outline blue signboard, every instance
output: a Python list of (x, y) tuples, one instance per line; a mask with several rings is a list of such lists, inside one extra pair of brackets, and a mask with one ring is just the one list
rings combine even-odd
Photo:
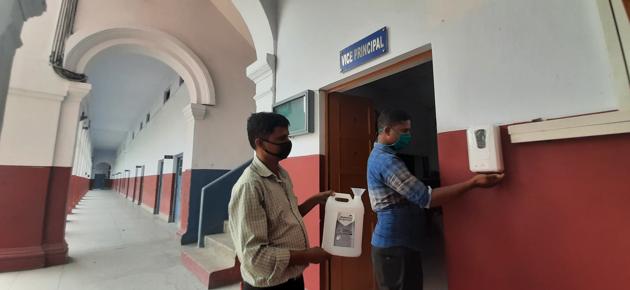
[(340, 64), (341, 72), (346, 72), (369, 61), (381, 56), (388, 52), (388, 43), (387, 26), (377, 31), (340, 51)]

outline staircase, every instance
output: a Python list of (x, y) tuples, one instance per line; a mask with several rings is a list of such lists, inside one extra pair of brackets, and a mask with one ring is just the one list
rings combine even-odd
[(227, 224), (225, 220), (222, 233), (207, 235), (204, 238), (205, 247), (201, 248), (196, 245), (186, 245), (182, 246), (181, 258), (186, 268), (190, 271), (205, 285), (210, 289), (215, 289), (236, 290), (240, 289), (240, 283), (241, 279), (240, 272), (240, 265), (237, 260), (235, 255), (234, 248)]
[(251, 159), (208, 184), (201, 189), (201, 196), (196, 244), (182, 245), (181, 259), (184, 265), (194, 274), (210, 289), (216, 289), (220, 287), (228, 287), (220, 289), (240, 289), (240, 265), (236, 257), (227, 222), (228, 214), (228, 206), (231, 195), (231, 189), (246, 168), (251, 164)]

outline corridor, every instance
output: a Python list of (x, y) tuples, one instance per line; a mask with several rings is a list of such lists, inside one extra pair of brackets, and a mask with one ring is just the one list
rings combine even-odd
[[(88, 193), (68, 217), (66, 232), (66, 237), (70, 250), (70, 262), (65, 265), (33, 270), (4, 273), (0, 273), (0, 290), (28, 290), (33, 289), (44, 290), (61, 289), (65, 290), (112, 289), (174, 289), (183, 290), (204, 288), (197, 278), (181, 264), (179, 242), (176, 236), (176, 227), (166, 222), (133, 204), (114, 192), (97, 190)], [(238, 290), (238, 285), (231, 287)], [(231, 288), (220, 288), (226, 290)]]

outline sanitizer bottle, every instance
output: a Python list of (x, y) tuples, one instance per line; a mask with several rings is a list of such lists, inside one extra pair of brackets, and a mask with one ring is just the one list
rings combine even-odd
[(351, 195), (344, 193), (336, 193), (328, 198), (326, 203), (325, 214), (322, 248), (333, 255), (347, 257), (359, 257), (361, 254), (364, 211), (363, 203), (361, 197), (365, 190), (361, 188), (352, 188), (354, 199)]

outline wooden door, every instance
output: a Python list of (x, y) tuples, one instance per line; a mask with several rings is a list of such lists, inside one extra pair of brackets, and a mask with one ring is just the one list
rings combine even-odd
[[(375, 121), (375, 112), (372, 104), (369, 99), (336, 93), (331, 93), (328, 99), (328, 140), (329, 184), (331, 189), (337, 192), (351, 193), (351, 187), (367, 188), (367, 161), (376, 136)], [(376, 221), (376, 217), (370, 206), (369, 198), (367, 192), (362, 196), (365, 209), (362, 248), (362, 255), (357, 258), (347, 258), (333, 257), (330, 263), (329, 272), (330, 290), (364, 290), (375, 289), (375, 285), (372, 268), (371, 257), (371, 237)]]

